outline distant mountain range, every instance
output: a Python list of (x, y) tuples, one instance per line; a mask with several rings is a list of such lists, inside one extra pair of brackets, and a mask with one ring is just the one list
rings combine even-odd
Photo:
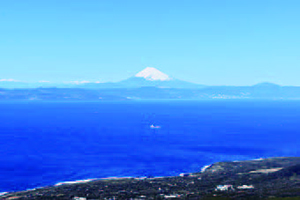
[[(101, 89), (106, 88), (104, 89), (121, 88), (139, 88), (146, 87), (169, 88), (176, 88), (195, 89), (204, 88), (209, 86), (202, 85), (176, 79), (156, 69), (157, 68), (147, 67), (132, 77), (118, 82), (106, 82), (102, 83), (98, 82), (81, 81), (75, 81), (67, 83), (52, 83), (47, 81), (33, 82), (27, 82), (19, 81), (11, 79), (0, 79), (0, 88), (6, 89), (35, 88), (72, 88)], [(275, 84), (269, 83), (262, 83), (254, 86), (257, 87), (281, 87)]]
[(8, 88), (12, 89), (19, 88), (37, 88), (41, 87), (46, 88), (52, 87), (63, 88), (85, 88), (89, 89), (112, 88), (133, 88), (148, 87), (171, 88), (200, 88), (204, 86), (197, 84), (179, 80), (172, 78), (167, 75), (156, 69), (151, 67), (148, 67), (138, 73), (134, 76), (122, 81), (118, 82), (108, 82), (104, 83), (92, 82), (82, 81), (84, 82), (62, 83), (57, 83), (43, 82), (31, 83), (13, 80), (11, 79), (0, 79), (0, 88)]
[(205, 86), (197, 84), (172, 78), (158, 70), (154, 68), (148, 67), (138, 73), (134, 76), (122, 81), (113, 83), (112, 82), (108, 83), (88, 83), (82, 84), (76, 87), (93, 89), (106, 88), (136, 88), (147, 87), (168, 88), (202, 88)]
[(191, 83), (173, 78), (165, 74), (154, 68), (148, 67), (134, 76), (120, 82), (96, 83), (57, 84), (52, 86), (49, 82), (29, 83), (19, 82), (11, 80), (0, 79), (0, 100), (89, 100), (93, 101), (106, 100), (122, 100), (145, 99), (195, 99), (199, 100), (212, 99), (300, 99), (300, 87), (290, 86), (282, 86), (271, 83), (262, 83), (251, 86), (208, 86)]

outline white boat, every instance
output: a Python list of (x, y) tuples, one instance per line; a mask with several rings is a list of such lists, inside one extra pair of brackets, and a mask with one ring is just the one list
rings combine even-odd
[(156, 126), (152, 124), (150, 127), (152, 129), (160, 129), (162, 127), (160, 126)]

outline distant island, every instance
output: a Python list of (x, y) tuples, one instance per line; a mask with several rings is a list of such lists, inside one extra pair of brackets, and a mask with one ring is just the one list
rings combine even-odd
[(71, 199), (75, 200), (98, 199), (208, 199), (222, 200), (229, 199), (267, 199), (278, 200), (284, 199), (288, 200), (295, 199), (300, 199), (300, 157), (281, 157), (279, 158), (272, 158), (243, 161), (223, 162), (219, 162), (205, 167), (195, 173), (187, 173), (172, 177), (136, 177), (99, 179), (60, 183), (54, 186), (52, 186), (24, 191), (8, 193), (2, 193), (0, 198), (9, 200), (16, 199)]
[(18, 82), (11, 80), (2, 79), (0, 83), (0, 100), (47, 100), (56, 101), (93, 101), (116, 100), (183, 100), (199, 100), (222, 99), (248, 99), (285, 100), (296, 100), (300, 99), (300, 87), (294, 86), (282, 86), (271, 83), (262, 83), (251, 86), (206, 86), (175, 79), (165, 74), (154, 68), (148, 67), (132, 77), (122, 81), (114, 83), (95, 83), (61, 84), (52, 85), (46, 82), (40, 83), (32, 83)]

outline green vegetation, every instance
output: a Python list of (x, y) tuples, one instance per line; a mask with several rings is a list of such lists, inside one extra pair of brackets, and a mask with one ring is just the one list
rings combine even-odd
[(222, 162), (213, 164), (202, 173), (193, 173), (183, 176), (159, 178), (126, 178), (103, 180), (97, 180), (85, 183), (68, 184), (43, 188), (34, 190), (11, 193), (2, 196), (3, 199), (76, 199), (75, 197), (81, 197), (84, 199), (162, 199), (195, 199), (212, 200), (245, 199), (253, 200), (262, 199), (292, 199), (300, 199), (300, 158), (273, 158), (269, 159), (234, 162)]

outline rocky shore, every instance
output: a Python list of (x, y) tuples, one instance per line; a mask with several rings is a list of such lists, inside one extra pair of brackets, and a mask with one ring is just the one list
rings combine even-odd
[(174, 177), (161, 177), (129, 178), (116, 178), (63, 183), (48, 187), (25, 191), (0, 194), (0, 199), (10, 200), (15, 199), (21, 200), (26, 199), (72, 199), (76, 200), (97, 199), (195, 199), (262, 199), (300, 199), (300, 157), (282, 157), (280, 158), (272, 158), (244, 161), (222, 162), (215, 163), (196, 173), (184, 174)]

